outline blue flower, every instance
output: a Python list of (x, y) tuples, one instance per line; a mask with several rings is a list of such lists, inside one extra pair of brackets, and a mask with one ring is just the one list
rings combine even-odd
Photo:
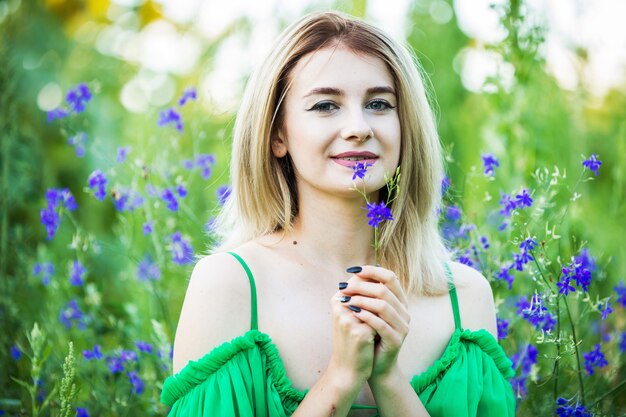
[(623, 307), (626, 307), (626, 287), (623, 282), (621, 279), (618, 285), (614, 287), (614, 291), (615, 291), (617, 295), (616, 302)]
[(106, 358), (107, 365), (111, 374), (115, 374), (124, 371), (124, 366), (123, 362), (119, 357), (115, 356), (111, 356)]
[(181, 107), (185, 105), (187, 101), (192, 100), (196, 100), (197, 98), (196, 88), (189, 88), (184, 91), (184, 92), (178, 103)]
[(598, 170), (602, 163), (601, 161), (597, 159), (597, 155), (595, 153), (590, 156), (590, 158), (586, 160), (582, 163), (583, 167), (587, 168), (593, 172), (594, 172), (595, 176), (598, 176)]
[(19, 349), (17, 345), (15, 345), (10, 348), (10, 353), (12, 358), (17, 361), (18, 360), (21, 358), (22, 354), (21, 350)]
[(88, 185), (91, 190), (94, 191), (94, 195), (98, 200), (102, 201), (106, 196), (106, 188), (107, 180), (104, 174), (98, 169), (91, 173), (88, 179)]
[(622, 353), (626, 352), (626, 331), (624, 332), (622, 332), (618, 346), (620, 350)]
[(141, 281), (145, 282), (150, 280), (155, 281), (161, 279), (161, 272), (159, 267), (157, 263), (153, 263), (149, 255), (145, 255), (141, 262), (138, 264), (137, 271), (137, 278)]
[(123, 163), (126, 159), (127, 156), (131, 149), (131, 147), (129, 146), (126, 146), (122, 147), (118, 147), (117, 150), (117, 155), (116, 162), (119, 163)]
[(354, 180), (357, 178), (363, 179), (365, 175), (368, 168), (372, 166), (373, 166), (373, 164), (364, 162), (358, 162), (357, 160), (353, 166), (353, 175), (352, 180)]
[(118, 190), (113, 190), (112, 194), (114, 207), (119, 211), (122, 212), (128, 211), (132, 212), (137, 208), (142, 206), (145, 200), (143, 196), (138, 192), (133, 190), (117, 189)]
[(451, 221), (456, 221), (460, 219), (461, 217), (461, 209), (456, 206), (448, 206), (446, 210), (446, 217)]
[(537, 246), (537, 242), (533, 239), (531, 238), (527, 238), (518, 246), (524, 251), (532, 251)]
[(500, 214), (501, 214), (506, 217), (510, 217), (511, 211), (516, 209), (517, 208), (517, 204), (515, 202), (509, 194), (502, 194), (499, 203), (503, 208), (500, 210)]
[(500, 317), (497, 317), (497, 332), (498, 340), (501, 340), (507, 337), (509, 329), (510, 321), (505, 319), (501, 319)]
[(530, 323), (537, 329), (541, 328), (545, 331), (552, 330), (556, 322), (553, 316), (548, 312), (546, 307), (543, 304), (543, 300), (539, 294), (534, 294), (529, 301), (525, 297), (521, 297), (516, 305), (518, 308), (517, 313), (521, 315), (522, 318)]
[(503, 280), (507, 282), (509, 291), (512, 287), (512, 286), (514, 279), (513, 274), (512, 276), (510, 272), (512, 268), (513, 270), (514, 265), (512, 264), (507, 265), (509, 266), (502, 266), (496, 278), (500, 280)]
[(138, 359), (137, 353), (131, 350), (121, 350), (119, 357), (122, 362), (127, 363), (131, 362), (136, 362)]
[(443, 196), (451, 186), (451, 181), (449, 177), (445, 176), (443, 177), (441, 184), (441, 192)]
[(90, 417), (86, 408), (82, 408), (78, 407), (76, 409), (76, 417)]
[(46, 286), (50, 284), (52, 276), (54, 275), (55, 271), (54, 265), (50, 262), (46, 262), (41, 264), (38, 263), (34, 265), (33, 270), (33, 275), (37, 277), (41, 276), (41, 280), (42, 284)]
[(537, 363), (538, 351), (536, 347), (530, 344), (526, 344), (515, 354), (511, 356), (511, 360), (513, 363), (515, 369), (518, 370), (518, 375), (511, 382), (515, 391), (522, 396), (526, 396), (526, 385), (527, 379), (532, 369), (533, 365)]
[(210, 178), (212, 171), (212, 165), (214, 165), (216, 161), (215, 155), (210, 154), (201, 154), (196, 157), (195, 165), (201, 169), (201, 175), (204, 180), (208, 180)]
[(219, 186), (216, 192), (218, 199), (218, 201), (220, 205), (224, 205), (227, 200), (231, 194), (232, 190), (231, 189), (228, 185)]
[(47, 239), (49, 240), (53, 238), (57, 231), (60, 224), (60, 217), (54, 207), (49, 206), (40, 210), (40, 219), (41, 223), (45, 226), (47, 233)]
[(523, 189), (521, 193), (521, 194), (516, 195), (516, 205), (521, 208), (525, 206), (530, 207), (531, 207), (533, 201), (529, 194), (529, 190), (527, 189)]
[(142, 341), (137, 341), (135, 344), (137, 348), (140, 352), (148, 353), (152, 353), (153, 351), (153, 347), (149, 343)]
[(176, 190), (179, 197), (182, 198), (186, 197), (188, 193), (184, 185), (180, 184), (181, 185), (178, 185)]
[(66, 110), (62, 108), (57, 108), (47, 112), (47, 123), (49, 123), (55, 120), (56, 119), (62, 119), (68, 116), (69, 112)]
[(593, 350), (589, 352), (583, 354), (584, 362), (584, 366), (588, 374), (590, 375), (594, 374), (594, 368), (601, 368), (608, 365), (604, 355), (601, 351), (601, 344), (596, 344)]
[(387, 204), (383, 201), (377, 204), (375, 203), (367, 203), (367, 210), (368, 208), (367, 218), (369, 218), (368, 224), (372, 227), (376, 228), (381, 222), (386, 220), (390, 221), (394, 220), (390, 209), (385, 205)]
[(177, 264), (182, 265), (187, 264), (193, 262), (193, 249), (188, 240), (183, 238), (180, 232), (176, 232), (171, 235), (171, 247), (172, 261)]
[(77, 113), (82, 113), (85, 109), (85, 104), (91, 100), (92, 95), (89, 89), (86, 84), (82, 83), (69, 91), (66, 96), (66, 101), (72, 110)]
[(77, 157), (82, 158), (85, 154), (85, 145), (87, 137), (86, 132), (80, 132), (73, 137), (68, 138), (68, 144), (74, 147), (75, 151)]
[(491, 154), (482, 154), (482, 159), (484, 167), (484, 174), (488, 176), (493, 176), (494, 174), (494, 167), (499, 167), (499, 163), (497, 159)]
[(462, 255), (460, 256), (458, 260), (459, 262), (468, 266), (472, 267), (475, 265), (474, 264), (471, 259), (471, 255), (469, 251), (467, 251)]
[(86, 361), (87, 360), (98, 360), (103, 358), (103, 354), (98, 344), (94, 345), (94, 346), (93, 350), (83, 350), (83, 355)]
[(143, 224), (142, 228), (144, 236), (148, 235), (148, 234), (152, 233), (153, 229), (153, 223), (152, 221), (148, 221)]
[(76, 259), (72, 264), (70, 274), (70, 284), (74, 286), (79, 286), (83, 285), (83, 277), (86, 272), (86, 270), (81, 263)]
[(46, 195), (47, 207), (40, 210), (40, 221), (45, 227), (48, 235), (47, 239), (49, 240), (53, 238), (57, 231), (61, 221), (60, 214), (60, 208), (59, 203), (62, 203), (62, 206), (69, 211), (74, 211), (77, 207), (75, 200), (69, 189), (65, 188), (61, 190), (53, 188), (47, 190)]
[(167, 206), (166, 206), (169, 210), (174, 212), (178, 211), (179, 205), (178, 206), (178, 201), (175, 194), (173, 193), (171, 189), (167, 188), (162, 192), (161, 197), (167, 204)]
[(578, 404), (574, 405), (569, 405), (567, 400), (561, 397), (560, 396), (557, 400), (556, 417), (592, 417), (592, 414), (589, 413), (584, 406)]
[(488, 239), (486, 236), (481, 236), (480, 241), (481, 245), (482, 245), (484, 250), (487, 250), (490, 246)]
[(76, 300), (72, 298), (72, 300), (68, 302), (66, 306), (61, 310), (59, 318), (62, 324), (69, 330), (75, 323), (79, 329), (84, 330), (86, 326), (84, 314), (80, 309)]
[(605, 320), (608, 316), (609, 314), (613, 312), (612, 308), (608, 300), (607, 300), (604, 305), (604, 309), (602, 303), (598, 304), (598, 309), (601, 314), (602, 321), (603, 320)]
[(560, 281), (556, 284), (559, 288), (559, 292), (560, 294), (564, 294), (566, 296), (571, 292), (575, 292), (575, 287), (570, 284), (570, 278), (568, 275), (564, 275)]
[(159, 127), (163, 127), (173, 123), (179, 132), (183, 132), (183, 125), (181, 115), (173, 108), (169, 108), (171, 109), (164, 110), (160, 112), (158, 124)]
[(139, 377), (136, 372), (132, 371), (133, 372), (128, 372), (127, 375), (131, 384), (133, 388), (133, 392), (138, 395), (143, 393), (144, 391), (144, 383)]

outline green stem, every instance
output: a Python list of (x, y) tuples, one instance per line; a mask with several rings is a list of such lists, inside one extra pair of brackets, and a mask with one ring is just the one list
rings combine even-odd
[(578, 341), (576, 335), (574, 323), (571, 314), (567, 301), (566, 297), (564, 295), (563, 298), (564, 302), (568, 316), (570, 322), (576, 355), (577, 367), (577, 373), (579, 382), (579, 386), (581, 395), (581, 405), (584, 406), (585, 400), (584, 390), (584, 386), (582, 378), (582, 374), (580, 360), (580, 354), (578, 346)]
[(622, 388), (626, 383), (626, 379), (624, 379), (616, 386), (612, 389), (607, 392), (595, 401), (589, 408), (590, 409), (594, 408), (597, 405), (603, 400), (607, 397), (611, 395)]
[(557, 301), (557, 337), (556, 341), (557, 355), (555, 362), (555, 368), (554, 372), (555, 376), (554, 389), (554, 403), (556, 404), (557, 399), (558, 395), (558, 386), (559, 368), (561, 351), (560, 348), (561, 344), (560, 339), (560, 300), (557, 296), (556, 303)]
[(379, 264), (378, 259), (378, 227), (375, 227), (374, 230), (374, 257), (375, 265), (377, 265)]

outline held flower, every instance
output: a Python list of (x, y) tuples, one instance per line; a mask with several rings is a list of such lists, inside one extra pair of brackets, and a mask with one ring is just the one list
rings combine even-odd
[(363, 179), (369, 167), (373, 166), (373, 164), (364, 162), (356, 162), (353, 166), (353, 175), (352, 180), (354, 180), (357, 178)]
[(367, 217), (369, 218), (368, 224), (372, 227), (377, 228), (381, 222), (386, 221), (386, 220), (390, 221), (394, 220), (391, 211), (387, 206), (384, 201), (379, 203), (367, 203), (367, 207), (368, 211)]

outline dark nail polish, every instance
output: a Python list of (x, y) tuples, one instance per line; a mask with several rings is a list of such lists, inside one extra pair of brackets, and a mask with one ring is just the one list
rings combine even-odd
[(356, 306), (350, 305), (348, 305), (348, 308), (354, 312), (358, 313), (361, 312), (361, 308), (360, 308)]
[(339, 290), (341, 290), (345, 289), (348, 285), (348, 283), (346, 282), (339, 282), (339, 285), (338, 283)]
[(346, 272), (349, 273), (358, 273), (362, 271), (362, 267), (360, 266), (352, 266), (354, 267), (347, 268)]
[(345, 303), (349, 301), (350, 301), (351, 297), (349, 296), (341, 296), (340, 295), (339, 300), (341, 303)]

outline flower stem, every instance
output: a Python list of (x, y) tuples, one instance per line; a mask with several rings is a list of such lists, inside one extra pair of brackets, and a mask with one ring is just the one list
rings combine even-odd
[(576, 353), (577, 369), (577, 373), (579, 382), (579, 386), (581, 395), (581, 405), (584, 406), (585, 400), (584, 390), (584, 386), (582, 378), (582, 374), (580, 360), (580, 354), (578, 346), (578, 341), (576, 335), (574, 323), (571, 314), (567, 301), (566, 297), (564, 295), (563, 298), (566, 309), (570, 323), (574, 345)]

